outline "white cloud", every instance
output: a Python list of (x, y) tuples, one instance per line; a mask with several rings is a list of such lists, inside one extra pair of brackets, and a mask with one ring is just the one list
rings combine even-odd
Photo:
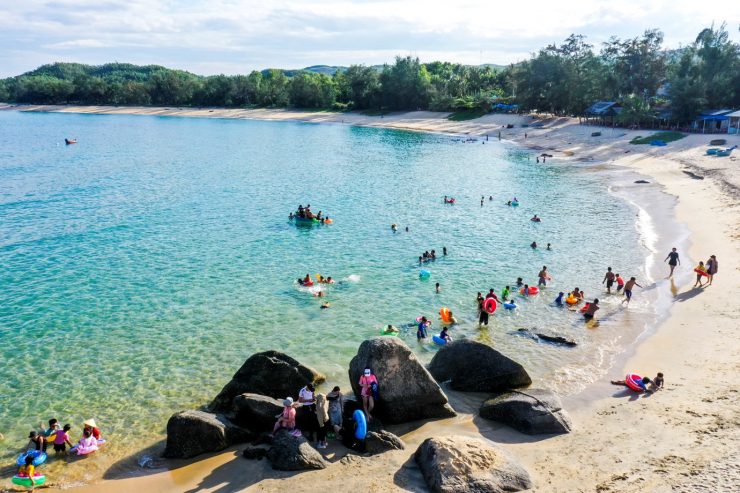
[[(726, 20), (733, 39), (739, 39), (740, 10), (735, 0), (714, 0), (712, 7), (690, 0), (654, 0), (650, 3), (627, 0), (593, 0), (505, 2), (474, 0), (443, 1), (439, 0), (378, 1), (370, 0), (309, 0), (302, 2), (285, 2), (246, 0), (197, 0), (181, 1), (155, 0), (24, 0), (0, 0), (0, 77), (14, 75), (51, 60), (99, 63), (113, 60), (161, 64), (206, 73), (235, 73), (270, 67), (296, 68), (314, 64), (344, 65), (362, 62), (373, 64), (391, 61), (396, 54), (416, 53), (425, 61), (436, 59), (469, 63), (485, 62), (505, 64), (513, 62), (547, 44), (559, 42), (572, 33), (584, 33), (596, 45), (612, 36), (633, 37), (650, 28), (662, 28), (668, 47), (691, 42), (702, 28)], [(707, 11), (724, 13), (722, 18)]]

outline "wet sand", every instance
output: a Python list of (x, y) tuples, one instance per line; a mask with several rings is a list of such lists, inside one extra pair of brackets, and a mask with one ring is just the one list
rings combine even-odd
[[(197, 110), (78, 107), (79, 112), (274, 119), (357, 124), (428, 131), (493, 136), (501, 129), (502, 138), (552, 155), (565, 165), (583, 162), (604, 162), (631, 169), (675, 199), (675, 216), (691, 232), (689, 249), (676, 281), (658, 280), (675, 296), (668, 317), (641, 338), (610, 373), (578, 395), (564, 399), (564, 407), (572, 414), (574, 432), (559, 437), (528, 437), (473, 415), (482, 397), (449, 393), (453, 405), (461, 414), (458, 418), (390, 428), (407, 442), (408, 449), (372, 457), (348, 456), (343, 446), (331, 443), (325, 454), (334, 464), (325, 470), (302, 473), (273, 472), (268, 461), (248, 461), (239, 456), (244, 445), (189, 461), (172, 461), (159, 468), (137, 471), (133, 476), (75, 488), (81, 492), (198, 491), (326, 491), (337, 486), (348, 491), (427, 491), (412, 453), (425, 437), (446, 434), (481, 435), (504, 446), (520, 459), (533, 476), (538, 492), (613, 491), (627, 492), (648, 491), (657, 492), (740, 491), (740, 470), (738, 464), (740, 384), (735, 380), (740, 366), (736, 356), (740, 350), (736, 319), (740, 317), (734, 273), (740, 268), (738, 249), (737, 159), (705, 157), (704, 150), (712, 136), (692, 135), (665, 147), (633, 146), (627, 142), (636, 135), (648, 135), (645, 131), (608, 130), (579, 125), (572, 119), (550, 119), (547, 129), (527, 131), (523, 128), (499, 129), (505, 122), (517, 125), (532, 119), (524, 116), (493, 115), (467, 122), (449, 122), (444, 113), (412, 112), (370, 118), (357, 114), (312, 113), (283, 110)], [(654, 377), (659, 370), (665, 373), (667, 388), (653, 395), (639, 395), (608, 383), (631, 372)], [(686, 274), (695, 267), (687, 258), (706, 260), (712, 254), (717, 256), (720, 268), (712, 286), (693, 290), (694, 276)], [(728, 147), (740, 143), (739, 136), (726, 136)], [(35, 107), (34, 111), (60, 111), (60, 107)], [(590, 132), (601, 129), (603, 137), (590, 138)]]

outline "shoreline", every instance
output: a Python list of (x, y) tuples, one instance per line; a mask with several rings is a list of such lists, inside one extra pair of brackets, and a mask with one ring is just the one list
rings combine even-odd
[[(178, 461), (167, 471), (83, 486), (79, 491), (128, 491), (141, 490), (178, 491), (227, 483), (230, 492), (243, 488), (274, 492), (290, 481), (307, 491), (322, 491), (328, 474), (352, 479), (352, 488), (374, 487), (376, 491), (418, 490), (419, 473), (409, 456), (426, 436), (440, 431), (481, 435), (503, 445), (520, 459), (536, 480), (534, 491), (575, 491), (580, 487), (593, 489), (597, 484), (612, 491), (671, 491), (671, 485), (683, 485), (688, 471), (701, 471), (703, 465), (729, 454), (735, 447), (740, 424), (732, 415), (740, 389), (732, 380), (733, 354), (740, 346), (732, 337), (732, 309), (733, 300), (729, 272), (738, 267), (738, 253), (732, 241), (736, 227), (735, 197), (725, 195), (734, 185), (730, 182), (691, 179), (679, 166), (701, 170), (701, 148), (711, 136), (689, 136), (663, 149), (628, 145), (628, 140), (641, 132), (617, 131), (596, 143), (580, 135), (592, 128), (562, 119), (550, 119), (552, 126), (523, 138), (524, 129), (502, 129), (502, 138), (530, 149), (554, 152), (566, 164), (605, 162), (644, 175), (675, 201), (675, 221), (685, 223), (690, 234), (685, 270), (691, 268), (689, 257), (702, 259), (717, 253), (721, 267), (710, 295), (692, 295), (685, 282), (667, 288), (679, 299), (671, 304), (669, 315), (624, 348), (615, 362), (622, 372), (613, 371), (574, 396), (563, 398), (565, 408), (571, 413), (575, 426), (572, 434), (546, 439), (533, 439), (468, 414), (455, 419), (426, 423), (415, 430), (402, 434), (410, 448), (368, 459), (358, 458), (370, 473), (354, 479), (352, 464), (342, 464), (323, 471), (295, 475), (273, 473), (264, 462), (246, 461), (233, 453), (243, 445), (188, 461)], [(493, 132), (501, 121), (529, 118), (515, 115), (492, 115), (465, 122), (449, 122), (443, 113), (416, 112), (373, 117), (354, 114), (359, 121), (347, 124), (454, 134)], [(666, 372), (667, 389), (650, 397), (636, 397), (608, 385), (608, 380), (632, 372)], [(338, 123), (353, 114), (304, 113), (279, 110), (241, 110), (275, 117), (262, 119), (251, 113), (249, 119), (288, 120), (315, 123)], [(175, 114), (179, 116), (222, 118), (248, 118), (244, 116), (215, 116), (208, 108), (205, 115)], [(596, 389), (612, 397), (578, 399)], [(129, 108), (100, 114), (144, 114)], [(96, 113), (86, 106), (85, 111), (57, 110), (61, 112)], [(715, 168), (706, 175), (723, 180)], [(696, 338), (698, 328), (712, 337)], [(461, 397), (450, 392), (455, 407)], [(714, 310), (704, 311), (702, 302), (709, 303)], [(707, 358), (704, 367), (692, 361)], [(257, 481), (244, 480), (245, 471)], [(476, 409), (462, 401), (462, 408)], [(735, 140), (739, 136), (728, 136), (728, 143)], [(391, 481), (384, 484), (386, 471)], [(402, 472), (408, 481), (397, 478)], [(373, 120), (366, 125), (359, 120)]]

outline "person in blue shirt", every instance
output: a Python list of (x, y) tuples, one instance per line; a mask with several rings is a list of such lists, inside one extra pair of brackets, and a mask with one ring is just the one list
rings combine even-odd
[(418, 322), (417, 339), (420, 340), (426, 338), (427, 334), (426, 327), (432, 324), (425, 318), (427, 317), (422, 317), (419, 323)]
[(559, 294), (555, 301), (556, 304), (561, 305), (563, 304), (563, 296), (566, 294), (563, 292), (559, 292)]

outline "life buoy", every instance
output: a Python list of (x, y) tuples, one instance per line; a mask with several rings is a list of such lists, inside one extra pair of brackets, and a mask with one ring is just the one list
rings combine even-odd
[(430, 271), (426, 270), (421, 270), (419, 276), (421, 278), (425, 278), (430, 277), (431, 273)]
[(579, 309), (579, 312), (583, 313), (587, 310), (590, 305), (590, 303), (585, 303), (587, 304), (583, 307)]
[(517, 307), (517, 305), (513, 303), (509, 303), (505, 302), (503, 304), (506, 309), (516, 309)]
[[(528, 288), (528, 294), (530, 295), (534, 295), (539, 293), (539, 288), (533, 286)], [(524, 294), (524, 290), (523, 288), (520, 292), (523, 294)]]
[(451, 322), (450, 315), (450, 311), (448, 308), (444, 307), (440, 310), (440, 315), (442, 320), (447, 323)]
[(367, 431), (367, 422), (363, 411), (358, 409), (353, 414), (353, 418), (358, 426), (355, 431), (355, 435), (357, 439), (361, 440), (365, 438)]
[(489, 314), (493, 314), (496, 311), (497, 307), (497, 303), (495, 299), (491, 297), (484, 300), (483, 305), (484, 310)]
[(644, 387), (642, 385), (642, 377), (636, 374), (628, 374), (625, 378), (628, 387), (633, 390), (640, 392), (644, 391)]
[(567, 303), (571, 305), (577, 304), (580, 300), (576, 298), (571, 295), (565, 300), (566, 302)]
[(315, 283), (313, 281), (305, 282), (306, 281), (302, 281), (300, 282), (301, 286), (311, 286)]
[(708, 273), (699, 269), (695, 268), (694, 271), (696, 273), (703, 276), (708, 277)]
[(432, 338), (433, 342), (434, 342), (441, 345), (445, 345), (447, 341), (436, 335), (433, 335)]

